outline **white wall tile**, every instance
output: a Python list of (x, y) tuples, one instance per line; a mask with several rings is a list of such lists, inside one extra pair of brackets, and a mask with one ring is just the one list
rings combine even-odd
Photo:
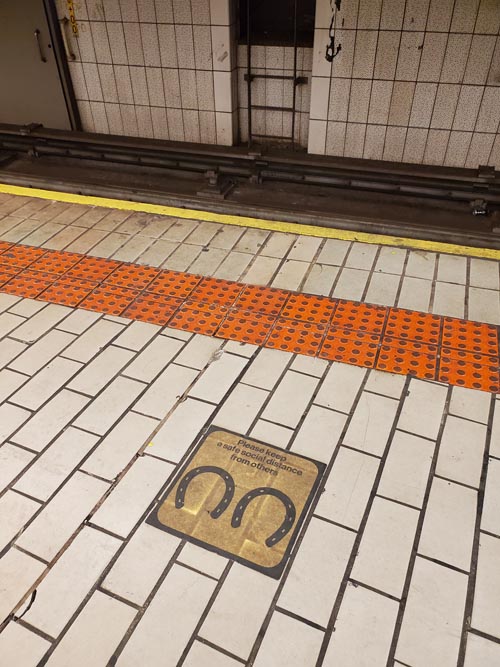
[(439, 81), (447, 44), (448, 35), (445, 33), (438, 33), (426, 32), (425, 36), (420, 63), (418, 75), (418, 80), (428, 82)]
[(396, 127), (388, 126), (387, 128), (384, 148), (383, 159), (394, 161), (401, 161), (403, 156), (405, 140), (406, 140), (407, 129), (403, 127)]
[(384, 148), (386, 129), (384, 126), (372, 125), (368, 125), (366, 131), (363, 157), (367, 159), (382, 159)]
[(233, 65), (231, 55), (231, 32), (229, 26), (217, 25), (211, 25), (213, 69), (217, 71), (231, 71)]
[(474, 0), (470, 1), (464, 0), (457, 0), (455, 5), (453, 17), (451, 25), (451, 32), (473, 32), (474, 27), (480, 2), (480, 0)]
[(317, 154), (321, 155), (325, 153), (326, 136), (327, 122), (318, 120), (311, 120), (309, 126), (308, 153)]
[(476, 132), (473, 134), (467, 157), (465, 164), (467, 168), (477, 169), (480, 165), (484, 165), (488, 164), (489, 159), (493, 146), (495, 135)]
[(431, 0), (429, 10), (427, 21), (427, 30), (434, 31), (440, 31), (445, 32), (449, 30), (450, 26), (455, 2), (452, 0)]
[(400, 48), (396, 73), (396, 78), (401, 80), (412, 81), (416, 80), (420, 63), (421, 53), (420, 46), (422, 43), (424, 35), (422, 32), (403, 32), (401, 36)]
[(496, 42), (496, 37), (492, 35), (473, 35), (469, 56), (466, 68), (463, 82), (466, 84), (472, 84), (481, 85), (486, 83), (491, 64), (493, 54)]
[(232, 112), (232, 99), (231, 76), (231, 72), (215, 71), (213, 73), (215, 107), (216, 111), (228, 112)]
[(444, 164), (447, 166), (452, 166), (463, 167), (465, 164), (472, 139), (472, 132), (451, 131), (447, 147)]
[[(356, 32), (356, 41), (352, 74), (352, 78), (361, 78), (372, 79), (377, 45), (378, 34), (376, 30), (358, 30)], [(374, 6), (371, 2), (370, 6)]]
[(351, 122), (365, 123), (367, 121), (371, 89), (371, 82), (368, 80), (353, 79), (351, 84), (348, 120)]
[(192, 18), (191, 7), (190, 2), (185, 2), (182, 0), (173, 0), (173, 15), (175, 23), (182, 24), (192, 24)]
[(315, 23), (315, 28), (329, 29), (332, 16), (331, 5), (329, 0), (317, 0), (316, 4)]
[(230, 7), (229, 0), (210, 0), (210, 13), (211, 23), (214, 25), (226, 26), (230, 24), (231, 20)]
[(341, 14), (339, 14), (343, 27), (350, 29), (354, 29), (356, 26), (358, 15), (360, 0), (352, 0), (351, 2), (343, 4), (341, 8)]
[(498, 13), (496, 4), (494, 0), (481, 0), (474, 29), (476, 33), (496, 34), (500, 28), (500, 16)]
[(217, 144), (224, 145), (233, 145), (235, 133), (235, 116), (230, 113), (217, 111), (215, 114), (216, 130)]
[(327, 118), (328, 112), (328, 104), (330, 93), (330, 80), (323, 77), (313, 77), (311, 87), (311, 102), (310, 115), (311, 119), (318, 119), (323, 120)]
[[(336, 34), (336, 45), (342, 44), (342, 50), (338, 53), (330, 67), (333, 76), (338, 78), (347, 77), (351, 77), (353, 69), (355, 50), (355, 31), (351, 30), (345, 30), (339, 29)], [(322, 42), (323, 50), (322, 57), (325, 62), (324, 53), (327, 44), (329, 44), (329, 38)], [(316, 64), (313, 62), (313, 75), (316, 75)], [(325, 73), (319, 75), (328, 76), (326, 67), (321, 70)]]
[(464, 74), (471, 42), (472, 35), (450, 34), (448, 40), (443, 67), (441, 74), (441, 81), (449, 83), (461, 83)]
[(378, 29), (381, 17), (382, 0), (375, 0), (372, 2), (360, 2), (357, 23), (358, 28), (375, 30)]
[[(343, 156), (345, 148), (345, 138), (348, 124), (339, 122), (329, 122), (327, 126), (326, 145), (326, 154)], [(311, 141), (311, 134), (310, 136), (310, 143)]]
[(405, 7), (397, 0), (384, 0), (381, 15), (381, 19), (380, 28), (386, 30), (401, 30), (403, 23)]
[(424, 30), (426, 27), (427, 17), (430, 1), (431, 0), (407, 0), (403, 25), (403, 30)]
[[(374, 75), (375, 79), (387, 79), (392, 80), (395, 75), (399, 51), (400, 35), (397, 31), (380, 30), (378, 37), (378, 43), (374, 69)], [(384, 1), (384, 8), (388, 4)]]
[(332, 65), (325, 60), (325, 53), (326, 47), (330, 42), (328, 29), (319, 29), (315, 29), (314, 38), (313, 65), (313, 72), (314, 76), (323, 76), (329, 78), (332, 72)]

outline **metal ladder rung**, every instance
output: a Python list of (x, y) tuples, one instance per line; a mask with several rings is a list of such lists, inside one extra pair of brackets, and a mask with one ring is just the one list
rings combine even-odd
[(274, 135), (262, 134), (252, 133), (252, 136), (258, 138), (274, 139), (281, 140), (293, 141), (293, 137), (291, 136)]
[(265, 110), (274, 111), (289, 112), (293, 112), (295, 108), (291, 107), (280, 107), (276, 106), (256, 105), (252, 105), (249, 110)]
[(308, 81), (308, 77), (302, 76), (284, 75), (258, 74), (250, 73), (252, 74), (244, 73), (244, 81), (252, 81), (257, 78), (268, 79), (283, 80), (287, 80), (294, 81), (296, 85), (306, 84)]

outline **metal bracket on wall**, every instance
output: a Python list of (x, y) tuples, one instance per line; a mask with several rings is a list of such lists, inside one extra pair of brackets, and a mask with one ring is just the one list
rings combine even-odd
[[(70, 45), (70, 42), (66, 30), (71, 25), (71, 21), (68, 17), (64, 17), (58, 20), (61, 26), (61, 33), (67, 58), (72, 61), (76, 60), (76, 56), (73, 50)], [(74, 34), (78, 35), (78, 31)]]

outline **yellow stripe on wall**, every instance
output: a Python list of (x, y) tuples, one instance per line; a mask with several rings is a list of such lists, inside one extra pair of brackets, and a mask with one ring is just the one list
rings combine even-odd
[(124, 210), (142, 212), (179, 218), (194, 219), (222, 224), (226, 224), (301, 235), (358, 242), (413, 249), (430, 252), (435, 252), (500, 260), (500, 250), (489, 248), (480, 248), (469, 246), (386, 235), (303, 224), (224, 214), (206, 211), (168, 206), (55, 191), (31, 188), (0, 183), (0, 193), (31, 197), (85, 205)]

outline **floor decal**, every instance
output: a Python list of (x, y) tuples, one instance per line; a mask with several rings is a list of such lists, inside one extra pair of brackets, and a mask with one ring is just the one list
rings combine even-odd
[(298, 532), (316, 492), (325, 466), (313, 460), (213, 426), (201, 440), (147, 520), (150, 524), (236, 560), (274, 578), (280, 578)]

